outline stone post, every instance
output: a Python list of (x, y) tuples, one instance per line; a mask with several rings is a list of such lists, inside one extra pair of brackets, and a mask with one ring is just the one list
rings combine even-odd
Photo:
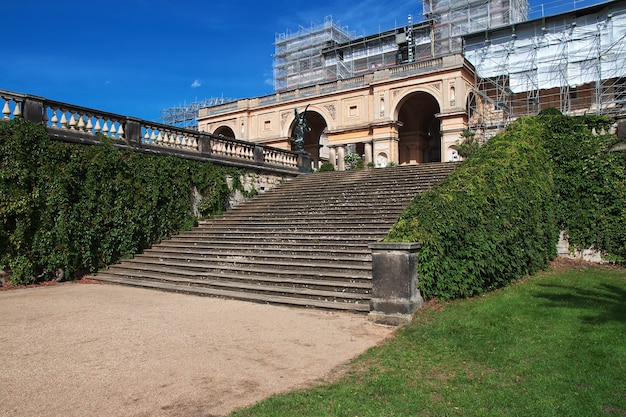
[(41, 100), (31, 98), (27, 98), (22, 105), (22, 117), (26, 120), (33, 123), (43, 123), (43, 104)]
[(255, 144), (253, 153), (255, 162), (264, 163), (265, 161), (264, 151), (262, 146), (256, 145)]
[(345, 155), (345, 147), (340, 145), (337, 149), (337, 167), (338, 171), (345, 171), (345, 163), (344, 159)]
[(310, 154), (304, 151), (298, 151), (297, 154), (297, 164), (299, 172), (304, 173), (309, 173), (312, 171), (311, 166), (311, 158)]
[(370, 312), (368, 318), (376, 323), (394, 325), (398, 325), (410, 322), (414, 313), (424, 302), (419, 290), (417, 273), (418, 255), (421, 247), (420, 243), (396, 242), (378, 242), (369, 244), (372, 254), (372, 298), (370, 304)]
[(139, 144), (142, 142), (141, 121), (138, 119), (128, 117), (126, 120), (124, 131), (125, 137), (128, 141), (132, 143)]

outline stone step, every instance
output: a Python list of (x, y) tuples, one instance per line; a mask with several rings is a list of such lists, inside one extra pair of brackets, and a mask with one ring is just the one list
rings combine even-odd
[(354, 233), (349, 235), (337, 233), (338, 234), (326, 233), (316, 233), (284, 234), (281, 235), (268, 232), (266, 233), (211, 233), (200, 230), (193, 230), (195, 231), (182, 232), (178, 235), (173, 236), (171, 239), (176, 240), (191, 240), (195, 239), (198, 241), (235, 241), (241, 239), (263, 240), (273, 243), (293, 243), (316, 244), (325, 242), (336, 244), (340, 243), (345, 245), (354, 244), (362, 244), (367, 246), (368, 243), (377, 241), (383, 238), (386, 234), (376, 233)]
[(367, 244), (361, 245), (335, 245), (319, 243), (310, 245), (292, 244), (269, 244), (264, 241), (251, 241), (241, 242), (237, 241), (229, 242), (215, 242), (183, 241), (167, 240), (146, 250), (146, 252), (156, 250), (175, 250), (181, 252), (186, 251), (190, 253), (206, 253), (212, 251), (222, 252), (239, 251), (259, 251), (272, 253), (299, 254), (306, 256), (312, 254), (317, 254), (331, 256), (371, 256), (371, 253), (367, 247)]
[(140, 255), (135, 258), (123, 261), (114, 267), (135, 270), (154, 270), (163, 272), (180, 273), (184, 272), (198, 276), (213, 276), (229, 272), (235, 272), (249, 276), (256, 276), (275, 275), (305, 277), (313, 279), (323, 277), (333, 279), (366, 280), (371, 278), (371, 264), (367, 266), (351, 266), (338, 263), (334, 265), (321, 262), (300, 263), (296, 262), (273, 263), (266, 261), (260, 261), (253, 263), (243, 259), (238, 261), (230, 260), (224, 260), (209, 262), (170, 260), (161, 262), (158, 258), (144, 257)]
[(271, 252), (259, 250), (247, 251), (237, 250), (230, 248), (222, 248), (222, 250), (193, 249), (195, 248), (181, 250), (180, 248), (155, 247), (145, 251), (139, 256), (158, 258), (162, 260), (173, 259), (181, 259), (195, 261), (205, 261), (227, 259), (248, 259), (248, 262), (258, 261), (279, 263), (286, 262), (298, 262), (303, 263), (312, 261), (316, 262), (339, 263), (346, 265), (351, 265), (366, 266), (371, 265), (371, 255), (366, 252), (359, 254), (339, 255), (326, 252), (315, 254), (310, 252), (290, 253), (286, 251), (277, 251)]
[(368, 313), (371, 294), (371, 254), (368, 244), (382, 239), (393, 225), (405, 206), (414, 196), (444, 179), (454, 167), (449, 164), (429, 164), (420, 166), (303, 175), (245, 201), (222, 215), (203, 221), (195, 229), (177, 234), (128, 260), (119, 263), (96, 275), (103, 282), (258, 302)]
[(210, 287), (227, 287), (236, 288), (241, 284), (247, 285), (251, 288), (261, 286), (301, 289), (305, 288), (328, 292), (351, 293), (350, 298), (358, 298), (357, 293), (366, 296), (371, 292), (371, 280), (336, 280), (327, 279), (323, 280), (306, 278), (294, 276), (250, 276), (231, 273), (196, 275), (188, 271), (182, 270), (177, 273), (152, 270), (144, 270), (138, 271), (117, 265), (115, 267), (101, 273), (110, 277), (133, 277), (137, 279), (152, 281), (184, 283), (190, 285)]
[(369, 300), (365, 299), (361, 300), (352, 300), (349, 302), (343, 302), (316, 298), (304, 297), (293, 297), (279, 292), (272, 294), (252, 292), (245, 292), (237, 290), (231, 290), (193, 286), (168, 282), (145, 281), (132, 278), (111, 277), (105, 274), (97, 276), (101, 281), (105, 282), (137, 287), (189, 294), (208, 296), (269, 304), (303, 307), (322, 309), (346, 311), (357, 313), (369, 313)]
[(278, 216), (287, 217), (304, 216), (305, 219), (307, 215), (323, 215), (332, 216), (339, 213), (381, 213), (390, 212), (397, 215), (401, 213), (406, 205), (413, 198), (408, 198), (404, 200), (385, 200), (380, 202), (344, 201), (316, 201), (284, 202), (280, 204), (268, 203), (250, 205), (242, 204), (231, 209), (234, 214), (243, 214), (265, 212), (271, 211)]
[(187, 235), (200, 235), (205, 236), (209, 235), (238, 234), (244, 234), (247, 236), (275, 235), (284, 236), (289, 236), (293, 234), (337, 235), (349, 235), (353, 234), (364, 235), (385, 235), (392, 225), (354, 225), (351, 227), (340, 227), (331, 225), (327, 226), (321, 225), (281, 226), (277, 226), (265, 225), (261, 226), (253, 225), (240, 225), (218, 225), (199, 227), (183, 233)]
[(398, 216), (396, 213), (390, 213), (387, 211), (382, 211), (375, 213), (367, 213), (359, 215), (357, 219), (350, 217), (356, 211), (334, 211), (332, 217), (325, 213), (306, 213), (296, 217), (280, 216), (267, 212), (245, 213), (238, 213), (229, 209), (228, 215), (223, 214), (210, 218), (204, 219), (199, 221), (199, 226), (216, 223), (225, 224), (243, 221), (266, 223), (270, 222), (280, 224), (297, 224), (320, 223), (330, 223), (343, 224), (358, 223), (371, 224), (395, 222)]
[(368, 250), (368, 244), (374, 241), (364, 241), (357, 239), (349, 241), (345, 239), (341, 240), (315, 240), (311, 239), (295, 241), (277, 240), (271, 241), (267, 239), (263, 240), (257, 240), (243, 241), (237, 238), (205, 239), (201, 239), (191, 236), (186, 237), (177, 235), (173, 237), (166, 243), (175, 245), (205, 247), (208, 245), (219, 245), (220, 247), (235, 246), (248, 247), (252, 249), (263, 249), (285, 247), (290, 249), (295, 247), (307, 250), (335, 251), (339, 250), (354, 251), (361, 251)]

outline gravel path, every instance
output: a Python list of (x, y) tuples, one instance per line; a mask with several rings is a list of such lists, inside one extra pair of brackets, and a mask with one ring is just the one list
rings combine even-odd
[(234, 409), (251, 404), (272, 394), (303, 387), (330, 376), (339, 366), (389, 336), (393, 329), (369, 323), (364, 316), (265, 305), (106, 285), (68, 284), (0, 292), (0, 416), (183, 416), (188, 417), (225, 415)]

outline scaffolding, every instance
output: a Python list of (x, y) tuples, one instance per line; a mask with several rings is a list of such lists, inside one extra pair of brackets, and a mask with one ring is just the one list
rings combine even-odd
[(435, 52), (436, 56), (458, 53), (462, 52), (462, 35), (525, 21), (528, 15), (528, 0), (423, 0), (423, 11), (426, 18), (434, 22), (434, 38)]
[(347, 78), (384, 68), (421, 59), (430, 58), (432, 54), (431, 41), (431, 26), (427, 21), (413, 25), (409, 17), (409, 24), (405, 27), (394, 29), (354, 40), (328, 48), (322, 51), (325, 65), (327, 80), (333, 80)]
[(312, 24), (310, 28), (300, 27), (299, 31), (295, 33), (287, 32), (275, 35), (274, 87), (276, 91), (282, 91), (308, 85), (312, 85), (325, 81), (326, 77), (325, 65), (321, 51), (326, 48), (350, 41), (355, 37), (345, 28), (342, 28), (328, 16), (322, 25)]
[(428, 20), (414, 24), (410, 15), (406, 26), (368, 36), (355, 39), (348, 30), (340, 27), (328, 17), (322, 25), (313, 25), (309, 28), (300, 27), (298, 32), (277, 34), (275, 42), (274, 87), (278, 92), (351, 77), (382, 68), (439, 56), (462, 52), (462, 35), (475, 31), (511, 24), (526, 19), (528, 12), (528, 0), (423, 0), (425, 15)]
[(180, 106), (161, 110), (160, 115), (161, 121), (165, 124), (183, 128), (193, 129), (197, 129), (197, 125), (198, 109), (210, 107), (236, 101), (235, 99), (221, 97), (219, 98), (210, 98), (188, 104), (184, 104)]
[(476, 97), (471, 97), (468, 108), (470, 129), (487, 139), (513, 120), (524, 115), (537, 114), (541, 109), (553, 107), (568, 115), (588, 113), (616, 116), (624, 116), (626, 106), (626, 1), (617, 1), (587, 8), (564, 14), (542, 18), (470, 35), (464, 36), (464, 55), (476, 68)]

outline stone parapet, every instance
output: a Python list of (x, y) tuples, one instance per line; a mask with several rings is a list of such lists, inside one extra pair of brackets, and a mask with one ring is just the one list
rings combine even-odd
[(424, 302), (419, 290), (417, 273), (418, 255), (422, 244), (406, 242), (377, 242), (369, 244), (372, 255), (372, 299), (371, 297), (369, 319), (380, 324), (398, 325), (410, 322), (414, 313)]

